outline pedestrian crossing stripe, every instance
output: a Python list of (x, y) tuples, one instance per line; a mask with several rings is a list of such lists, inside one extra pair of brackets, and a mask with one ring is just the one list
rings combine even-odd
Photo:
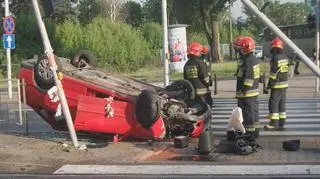
[(60, 168), (53, 173), (56, 174), (97, 174), (114, 175), (114, 174), (139, 175), (203, 175), (266, 175), (270, 176), (275, 175), (320, 175), (320, 165), (187, 165), (168, 165), (152, 164), (148, 165), (142, 164), (143, 165), (136, 164), (134, 165), (65, 165)]

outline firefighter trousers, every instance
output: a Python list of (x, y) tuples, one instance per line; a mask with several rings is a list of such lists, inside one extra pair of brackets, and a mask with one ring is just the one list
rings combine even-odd
[(286, 89), (288, 88), (284, 88), (280, 89), (271, 89), (271, 92), (268, 105), (269, 111), (269, 115), (271, 120), (269, 124), (270, 125), (272, 125), (276, 127), (283, 127), (285, 123), (286, 117)]
[(246, 133), (251, 135), (253, 139), (254, 138), (258, 138), (259, 136), (259, 127), (260, 129), (259, 122), (259, 107), (258, 96), (254, 96), (256, 97), (239, 98), (238, 101), (238, 108), (239, 106), (242, 110), (243, 118), (244, 119), (243, 124), (246, 130)]

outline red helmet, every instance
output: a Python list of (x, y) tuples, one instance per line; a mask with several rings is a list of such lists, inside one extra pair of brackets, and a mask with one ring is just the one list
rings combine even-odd
[(241, 47), (241, 43), (240, 45), (242, 39), (246, 37), (242, 35), (238, 35), (240, 36), (237, 36), (234, 40), (233, 44), (234, 48), (240, 48)]
[(193, 56), (200, 57), (201, 53), (202, 53), (203, 47), (200, 43), (194, 42), (190, 44), (188, 48), (188, 54), (195, 55)]
[(255, 49), (255, 41), (250, 37), (245, 37), (241, 39), (240, 43), (240, 47), (241, 51), (245, 54), (251, 52)]
[(283, 49), (283, 41), (278, 37), (274, 38), (271, 42), (272, 48), (279, 48)]
[(203, 46), (202, 53), (203, 54), (207, 54), (209, 50), (209, 48), (205, 46)]

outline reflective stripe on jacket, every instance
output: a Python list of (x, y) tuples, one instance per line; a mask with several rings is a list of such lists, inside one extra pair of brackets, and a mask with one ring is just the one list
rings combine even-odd
[(287, 57), (283, 54), (277, 54), (273, 56), (272, 57), (270, 63), (270, 75), (268, 84), (268, 88), (278, 89), (287, 88), (288, 86), (288, 76), (289, 61)]
[(190, 57), (190, 58), (186, 63), (184, 67), (184, 71), (183, 76), (184, 74), (184, 79), (189, 81), (193, 86), (195, 88), (197, 96), (198, 95), (202, 95), (210, 92), (209, 85), (210, 85), (210, 81), (209, 70), (206, 63), (205, 63), (203, 59), (195, 57)]
[(240, 60), (238, 73), (237, 74), (237, 81), (236, 98), (242, 98), (258, 96), (259, 95), (259, 91), (258, 87), (259, 87), (260, 67), (258, 59), (252, 54), (254, 53), (248, 53), (250, 54), (243, 55)]

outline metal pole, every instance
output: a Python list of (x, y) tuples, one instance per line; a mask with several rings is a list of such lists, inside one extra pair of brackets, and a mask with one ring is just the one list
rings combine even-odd
[[(316, 65), (319, 70), (319, 0), (317, 0), (316, 3), (316, 16), (315, 14), (316, 18), (316, 56), (315, 61), (316, 59)], [(317, 94), (319, 91), (319, 79), (320, 78), (316, 77), (316, 90), (315, 90)]]
[(21, 125), (25, 124), (23, 122), (22, 112), (22, 108), (21, 95), (21, 88), (20, 79), (17, 79), (17, 85), (18, 95), (17, 93), (18, 97), (18, 101), (19, 111), (18, 110), (19, 114), (19, 124)]
[(167, 0), (162, 0), (162, 15), (163, 33), (163, 56), (162, 54), (164, 69), (164, 87), (168, 86), (169, 82), (169, 66), (168, 59), (169, 61), (168, 44), (168, 36), (167, 19)]
[(231, 60), (233, 60), (233, 47), (232, 49), (233, 39), (232, 24), (232, 12), (231, 10), (232, 4), (231, 0), (229, 0), (229, 31), (230, 35), (229, 33), (230, 37), (229, 50), (230, 61)]
[(258, 17), (278, 36), (294, 51), (295, 51), (300, 58), (310, 69), (313, 73), (319, 77), (320, 77), (320, 71), (314, 63), (304, 54), (302, 50), (297, 47), (276, 25), (269, 20), (269, 18), (259, 11), (257, 7), (249, 0), (241, 0), (243, 3), (245, 5)]
[[(6, 49), (7, 65), (7, 69), (8, 85), (8, 93), (9, 99), (12, 99), (12, 84), (11, 77), (12, 79), (11, 74), (11, 49), (9, 48)], [(5, 0), (5, 17), (9, 16), (10, 11), (9, 10), (9, 0)]]
[(26, 106), (27, 108), (26, 95), (26, 86), (25, 79), (22, 79), (22, 98), (24, 103), (22, 104), (24, 104), (23, 108), (25, 109), (23, 112), (25, 128), (26, 128), (26, 135), (30, 134), (29, 133), (29, 127), (27, 113)]
[(32, 0), (33, 5), (39, 28), (42, 37), (44, 48), (45, 46), (45, 54), (47, 55), (50, 67), (53, 73), (53, 75), (59, 98), (60, 101), (62, 106), (62, 110), (67, 123), (70, 134), (70, 136), (75, 147), (79, 147), (77, 136), (74, 128), (73, 123), (69, 109), (67, 102), (62, 85), (61, 81), (58, 79), (57, 74), (57, 66), (53, 52), (53, 50), (50, 43), (46, 29), (41, 17), (39, 6), (37, 0)]

